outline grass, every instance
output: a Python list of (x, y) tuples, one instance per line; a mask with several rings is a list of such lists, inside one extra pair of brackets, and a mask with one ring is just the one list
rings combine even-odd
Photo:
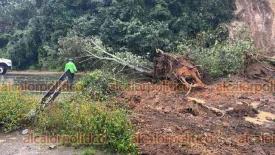
[[(62, 141), (63, 144), (74, 146), (87, 146), (90, 147), (83, 152), (86, 154), (93, 154), (93, 147), (98, 146), (96, 147), (104, 148), (116, 153), (131, 154), (137, 154), (136, 146), (134, 143), (134, 129), (128, 117), (127, 111), (120, 107), (116, 106), (116, 102), (112, 101), (110, 97), (114, 95), (110, 88), (111, 76), (106, 76), (102, 71), (97, 71), (90, 74), (80, 81), (76, 86), (79, 86), (83, 89), (75, 95), (61, 98), (41, 112), (37, 118), (37, 121), (32, 125), (36, 134), (55, 136), (68, 136), (71, 138), (80, 134), (85, 137), (93, 136), (92, 140), (88, 141), (66, 141)], [(36, 108), (38, 102), (41, 96), (39, 95), (33, 95), (16, 91), (9, 91), (1, 89), (0, 96), (0, 127), (4, 132), (8, 132), (16, 130), (31, 124), (28, 124), (27, 116), (31, 110)]]
[(84, 149), (81, 153), (81, 155), (95, 155), (96, 154), (96, 150), (93, 148), (88, 148)]
[[(73, 100), (61, 102), (48, 109), (41, 114), (36, 125), (37, 132), (44, 134), (57, 135), (67, 135), (72, 136), (81, 134), (85, 136), (89, 135), (93, 135), (95, 141), (89, 141), (87, 145), (100, 145), (112, 150), (115, 152), (128, 153), (136, 153), (136, 147), (133, 142), (133, 128), (127, 116), (127, 112), (123, 110), (119, 109), (110, 109), (106, 107), (104, 103), (98, 102), (92, 102), (89, 100), (85, 100), (85, 97), (78, 96), (78, 98)], [(81, 142), (70, 143), (70, 144), (77, 145), (81, 145)], [(103, 138), (103, 141), (98, 139)]]
[(8, 132), (16, 130), (25, 125), (27, 125), (28, 119), (27, 121), (27, 116), (31, 109), (35, 108), (37, 103), (37, 100), (32, 97), (25, 95), (18, 91), (12, 91), (6, 90), (2, 88), (0, 94), (0, 127), (1, 131), (6, 132)]

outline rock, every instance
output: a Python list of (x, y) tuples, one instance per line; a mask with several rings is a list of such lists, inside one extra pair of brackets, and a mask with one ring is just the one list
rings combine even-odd
[(222, 108), (224, 106), (222, 105), (218, 105), (219, 108)]
[(227, 122), (224, 122), (222, 123), (223, 127), (229, 127), (231, 125)]
[(261, 97), (260, 102), (264, 103), (268, 103), (269, 101), (269, 99), (262, 98)]
[(243, 102), (238, 102), (235, 104), (239, 105), (243, 105)]
[(232, 143), (231, 140), (228, 139), (224, 141), (224, 144), (229, 146), (233, 144)]
[(50, 151), (51, 150), (58, 148), (57, 147), (57, 145), (53, 145), (55, 144), (49, 146)]
[(250, 105), (255, 109), (257, 109), (261, 103), (262, 102), (252, 102)]
[(14, 137), (11, 137), (7, 139), (11, 140), (16, 140), (18, 138)]
[(33, 109), (27, 114), (28, 119), (33, 119), (36, 115), (36, 111), (37, 110)]
[(227, 110), (227, 114), (228, 114), (233, 117), (242, 117), (246, 116), (255, 117), (257, 113), (258, 114), (259, 113), (256, 109), (248, 105), (244, 104), (242, 105), (236, 105), (238, 106), (234, 107), (234, 110), (228, 111)]
[(226, 111), (233, 111), (235, 109), (233, 107), (229, 107)]
[(192, 108), (187, 108), (186, 111), (186, 113), (189, 113), (193, 115), (194, 116), (199, 116), (199, 112), (198, 109)]
[(135, 104), (137, 104), (141, 103), (142, 98), (140, 97), (142, 96), (139, 96), (135, 95), (131, 97), (130, 100), (131, 101)]
[(172, 133), (174, 131), (170, 128), (162, 128), (162, 131), (165, 133)]
[(28, 131), (30, 130), (26, 129), (22, 131), (21, 134), (24, 135), (28, 134), (30, 132)]
[(252, 99), (250, 97), (244, 96), (243, 94), (239, 96), (238, 99)]
[(31, 150), (33, 149), (29, 146), (25, 147), (28, 149), (26, 150)]
[(260, 146), (254, 146), (252, 147), (251, 148), (253, 153), (254, 151), (254, 154), (259, 155), (266, 155), (266, 154), (262, 147)]

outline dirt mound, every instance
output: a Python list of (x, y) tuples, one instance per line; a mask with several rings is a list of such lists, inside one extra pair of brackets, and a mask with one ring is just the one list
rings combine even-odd
[(261, 65), (262, 64), (254, 64), (250, 65), (247, 69), (246, 67), (246, 73), (248, 78), (254, 79), (257, 78), (263, 78), (267, 76), (268, 75), (267, 70), (264, 69)]
[[(168, 154), (174, 155), (191, 154), (242, 154), (255, 154), (258, 150), (267, 154), (274, 151), (274, 146), (263, 143), (257, 143), (249, 138), (263, 133), (270, 134), (274, 133), (275, 125), (271, 124), (267, 126), (256, 125), (245, 120), (246, 115), (253, 118), (257, 115), (257, 110), (263, 110), (275, 113), (275, 108), (272, 103), (273, 96), (271, 92), (260, 92), (256, 93), (250, 92), (224, 92), (219, 89), (220, 83), (211, 85), (209, 89), (197, 91), (190, 94), (193, 98), (203, 99), (206, 105), (226, 111), (231, 108), (224, 116), (218, 116), (213, 112), (195, 104), (188, 100), (185, 96), (183, 92), (172, 89), (168, 91), (160, 91), (168, 89), (152, 90), (128, 91), (123, 92), (123, 98), (119, 97), (118, 99), (128, 104), (132, 112), (131, 119), (137, 131), (135, 139), (141, 154), (165, 155)], [(238, 102), (248, 103), (252, 103), (256, 101), (259, 108), (255, 109), (248, 104), (238, 104)], [(159, 84), (151, 84), (153, 88)], [(229, 81), (239, 81), (234, 78)], [(168, 87), (162, 85), (159, 87)]]
[(248, 116), (252, 117), (256, 117), (256, 114), (258, 114), (258, 111), (252, 107), (246, 104), (241, 104), (243, 105), (237, 105), (236, 108), (235, 106), (233, 110), (227, 112), (227, 114), (233, 117), (244, 117)]

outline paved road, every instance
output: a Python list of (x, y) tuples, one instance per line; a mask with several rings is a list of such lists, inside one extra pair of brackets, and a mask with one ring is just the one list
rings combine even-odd
[(52, 150), (49, 149), (49, 146), (54, 145), (50, 143), (35, 143), (31, 141), (32, 136), (28, 135), (21, 135), (18, 131), (12, 133), (6, 134), (0, 133), (0, 148), (1, 152), (0, 154), (7, 155), (56, 155), (77, 155), (81, 154), (81, 150), (73, 149), (75, 148), (61, 146), (57, 146), (57, 148)]
[[(60, 72), (42, 72), (36, 71), (38, 72), (9, 72), (5, 75), (1, 75), (0, 77), (0, 81), (3, 83), (4, 82), (12, 82), (17, 84), (18, 83), (30, 82), (34, 83), (45, 82), (45, 81), (50, 82), (55, 81), (64, 73)], [(82, 73), (81, 73), (76, 75), (76, 80), (77, 80), (84, 74)]]
[[(5, 75), (1, 75), (0, 78), (0, 84), (9, 86), (10, 87), (15, 86), (19, 86), (21, 90), (26, 90), (34, 92), (44, 92), (48, 90), (57, 79), (58, 81), (59, 77), (64, 73), (60, 72), (10, 72)], [(77, 74), (75, 79), (76, 81), (80, 79), (83, 74), (81, 73), (79, 74)], [(63, 89), (66, 90), (66, 88)]]

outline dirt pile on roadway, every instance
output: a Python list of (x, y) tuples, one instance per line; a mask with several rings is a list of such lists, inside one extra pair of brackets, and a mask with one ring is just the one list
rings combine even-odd
[[(125, 91), (118, 99), (128, 104), (129, 108), (133, 111), (131, 119), (135, 126), (137, 131), (136, 136), (136, 141), (142, 154), (154, 154), (156, 155), (175, 154), (232, 154), (236, 155), (241, 154), (271, 154), (275, 152), (275, 141), (261, 141), (262, 137), (274, 137), (275, 123), (271, 118), (266, 118), (270, 121), (261, 125), (247, 121), (246, 118), (257, 118), (258, 112), (263, 111), (269, 112), (275, 114), (275, 101), (273, 92), (249, 91), (238, 90), (230, 91), (234, 89), (224, 89), (224, 83), (232, 85), (249, 84), (255, 83), (255, 81), (251, 81), (232, 79), (231, 80), (218, 82), (212, 85), (206, 90), (195, 91), (190, 94), (192, 97), (204, 100), (207, 105), (227, 112), (223, 117), (216, 116), (216, 114), (193, 103), (187, 100), (184, 92), (171, 89), (163, 89), (135, 91)], [(167, 85), (159, 84), (149, 84), (154, 88), (167, 88)]]

